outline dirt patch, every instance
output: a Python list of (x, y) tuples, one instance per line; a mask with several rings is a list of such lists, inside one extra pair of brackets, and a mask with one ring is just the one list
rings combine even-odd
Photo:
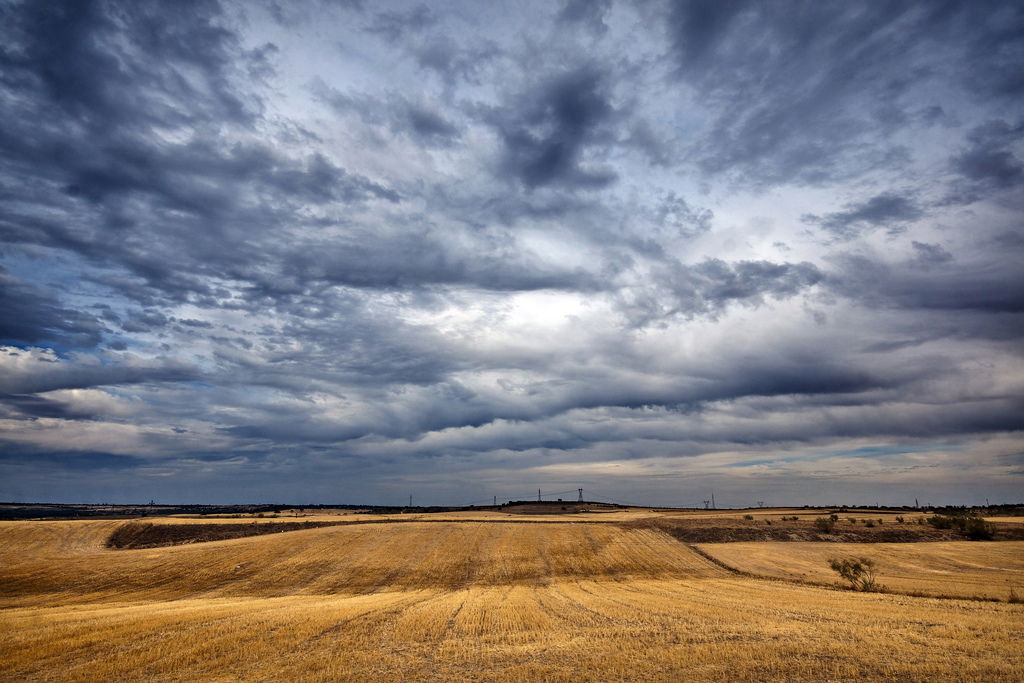
[(619, 522), (599, 520), (540, 520), (536, 521), (501, 519), (489, 520), (467, 519), (388, 519), (380, 519), (308, 522), (230, 523), (195, 523), (185, 524), (138, 522), (129, 522), (117, 528), (106, 541), (105, 546), (112, 549), (130, 549), (151, 548), (214, 541), (332, 526), (427, 524), (476, 524), (564, 526), (571, 525), (619, 525)]
[(115, 529), (105, 543), (106, 547), (114, 549), (132, 549), (151, 548), (230, 539), (339, 525), (337, 522), (285, 522), (238, 524), (156, 524), (148, 522), (130, 522)]

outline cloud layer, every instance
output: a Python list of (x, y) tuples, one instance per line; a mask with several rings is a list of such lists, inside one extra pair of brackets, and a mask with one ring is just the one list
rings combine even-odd
[(723, 504), (1004, 500), (1014, 498), (1024, 482), (1024, 345), (1024, 198), (1023, 39), (1020, 3), (576, 2), (491, 7), (473, 3), (178, 3), (96, 1), (72, 3), (7, 2), (0, 8), (0, 374), (0, 499), (397, 503), (412, 492), (420, 502), (458, 504), (583, 487), (593, 498), (687, 505), (715, 494)]

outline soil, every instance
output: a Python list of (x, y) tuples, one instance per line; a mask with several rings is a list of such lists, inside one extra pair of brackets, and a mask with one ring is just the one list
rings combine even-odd
[(130, 522), (117, 528), (107, 540), (106, 547), (113, 549), (131, 549), (150, 548), (230, 539), (338, 525), (338, 522), (282, 522), (258, 523), (254, 521), (252, 524), (207, 523), (201, 524), (156, 524), (148, 522)]
[[(895, 542), (958, 541), (967, 538), (955, 529), (937, 529), (929, 525), (901, 524), (889, 520), (869, 528), (861, 522), (852, 525), (845, 517), (838, 521), (829, 534), (816, 529), (813, 521), (807, 519), (784, 521), (772, 520), (770, 525), (763, 519), (750, 520), (717, 518), (693, 519), (652, 518), (623, 524), (628, 527), (641, 528), (657, 528), (685, 543), (703, 543), (769, 541), (853, 542), (876, 543)], [(994, 523), (996, 531), (993, 540), (1024, 540), (1024, 525)]]

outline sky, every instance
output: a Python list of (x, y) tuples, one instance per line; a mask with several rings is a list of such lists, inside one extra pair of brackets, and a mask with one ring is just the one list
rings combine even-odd
[(1020, 502), (1024, 481), (1024, 5), (1015, 1), (928, 2), (577, 0), (564, 2), (118, 1), (0, 3), (0, 501), (223, 503), (481, 504), (537, 495), (662, 505), (721, 506)]

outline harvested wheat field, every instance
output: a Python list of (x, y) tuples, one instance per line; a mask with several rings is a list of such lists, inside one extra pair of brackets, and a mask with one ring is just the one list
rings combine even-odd
[(904, 593), (971, 598), (1006, 599), (1011, 593), (1024, 596), (1024, 542), (1014, 541), (991, 543), (963, 541), (933, 543), (753, 543), (700, 544), (700, 549), (729, 566), (741, 571), (758, 575), (828, 584), (837, 583), (838, 577), (828, 568), (828, 559), (835, 557), (870, 557), (876, 564), (879, 581), (885, 588)]
[[(893, 678), (907, 680), (1020, 680), (1024, 674), (1024, 605), (853, 592), (736, 575), (661, 530), (603, 523), (567, 523), (551, 519), (517, 524), (495, 516), (467, 520), (330, 526), (219, 541), (129, 550), (109, 550), (105, 541), (124, 521), (9, 522), (0, 524), (0, 676), (5, 680), (720, 680), (842, 680)], [(1020, 578), (1019, 544), (968, 544), (969, 549), (1005, 546), (1008, 573)], [(876, 552), (876, 544), (856, 544), (861, 553)], [(793, 542), (794, 563), (807, 552)], [(733, 544), (713, 544), (716, 556)]]

